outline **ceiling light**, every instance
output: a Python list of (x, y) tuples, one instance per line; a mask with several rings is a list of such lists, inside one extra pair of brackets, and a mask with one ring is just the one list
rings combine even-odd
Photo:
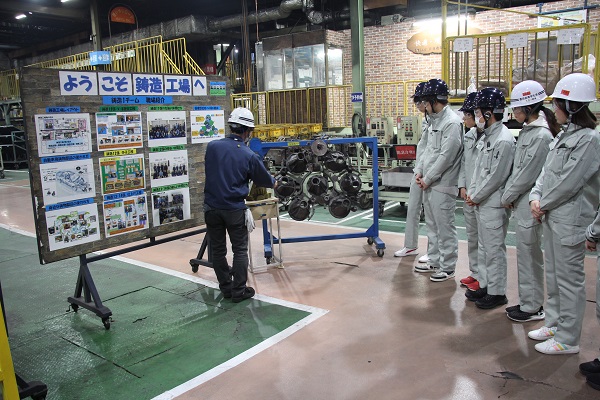
[(17, 19), (21, 19), (26, 18), (26, 15), (24, 14), (19, 14), (14, 17)]
[(61, 3), (64, 3), (69, 1), (71, 0), (61, 0)]

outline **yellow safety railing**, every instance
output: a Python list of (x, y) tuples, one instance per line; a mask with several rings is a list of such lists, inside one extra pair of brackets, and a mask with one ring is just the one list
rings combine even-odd
[[(163, 41), (161, 35), (144, 39), (106, 47), (103, 49), (111, 52), (111, 64), (104, 66), (103, 70), (117, 72), (158, 73), (187, 74), (204, 75), (203, 71), (187, 52), (185, 38), (180, 38), (167, 41)], [(30, 65), (28, 67), (50, 68), (59, 69), (92, 70), (99, 69), (95, 66), (91, 66), (89, 60), (89, 51), (53, 60), (46, 61)]]
[[(591, 29), (589, 24), (573, 24), (573, 25), (510, 31), (486, 34), (466, 35), (458, 37), (447, 37), (442, 56), (446, 67), (442, 71), (443, 78), (451, 89), (451, 102), (460, 102), (465, 96), (468, 87), (473, 81), (477, 90), (489, 86), (497, 87), (507, 95), (517, 83), (529, 79), (539, 81), (548, 93), (552, 93), (556, 84), (564, 75), (574, 72), (588, 73), (588, 56), (593, 53), (598, 54), (598, 47), (590, 48)], [(583, 33), (580, 43), (570, 44), (557, 44), (557, 36), (566, 29), (581, 29)], [(517, 48), (506, 48), (508, 35), (526, 35), (526, 46)], [(454, 41), (468, 39), (473, 40), (473, 50), (468, 52), (453, 52)]]
[(3, 312), (0, 309), (0, 384), (2, 388), (2, 395), (5, 400), (19, 400), (20, 397), (15, 375), (8, 339), (5, 323)]
[(20, 98), (19, 82), (17, 72), (15, 69), (0, 72), (0, 100), (7, 100), (16, 99)]
[[(282, 126), (288, 124), (319, 124), (328, 128), (342, 128), (351, 126), (353, 108), (351, 100), (352, 86), (348, 85), (332, 86), (262, 92), (240, 93), (231, 95), (231, 108), (246, 107), (254, 113), (257, 124), (269, 124), (275, 126)], [(393, 82), (372, 83), (366, 84), (365, 103), (367, 117), (395, 117), (410, 115), (417, 115), (418, 111), (414, 105), (410, 96), (414, 93), (415, 86), (423, 80), (409, 80)]]

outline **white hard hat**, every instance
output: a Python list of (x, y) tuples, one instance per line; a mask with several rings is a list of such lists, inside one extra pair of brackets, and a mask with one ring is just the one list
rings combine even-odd
[(573, 73), (566, 76), (559, 81), (556, 86), (552, 97), (572, 101), (585, 103), (595, 101), (596, 99), (596, 86), (592, 77), (582, 73)]
[(228, 120), (228, 123), (233, 123), (253, 128), (255, 127), (254, 122), (254, 117), (251, 111), (246, 108), (238, 107), (232, 111)]
[(537, 104), (543, 101), (548, 96), (540, 83), (532, 80), (526, 80), (516, 85), (513, 89), (510, 97), (511, 107), (518, 107)]

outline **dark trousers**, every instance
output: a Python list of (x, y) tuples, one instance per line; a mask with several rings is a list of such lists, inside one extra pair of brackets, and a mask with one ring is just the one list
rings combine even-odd
[[(205, 222), (207, 226), (207, 232), (210, 238), (211, 253), (213, 266), (215, 273), (219, 283), (220, 290), (224, 293), (231, 293), (234, 297), (242, 294), (246, 286), (248, 271), (248, 231), (245, 222), (245, 210), (210, 210), (205, 213)], [(226, 232), (229, 236), (233, 253), (233, 262), (230, 270), (226, 257), (227, 253)]]

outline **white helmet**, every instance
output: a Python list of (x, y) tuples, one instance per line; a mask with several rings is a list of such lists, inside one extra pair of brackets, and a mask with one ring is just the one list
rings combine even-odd
[(511, 108), (537, 104), (545, 100), (547, 95), (541, 84), (532, 80), (526, 80), (516, 85), (513, 89), (510, 96)]
[(228, 123), (232, 123), (242, 125), (248, 127), (255, 128), (254, 121), (254, 117), (251, 111), (246, 108), (238, 107), (232, 111), (228, 120)]
[(596, 100), (596, 86), (592, 77), (582, 73), (573, 73), (566, 76), (559, 81), (556, 86), (552, 97), (577, 102), (588, 103)]

